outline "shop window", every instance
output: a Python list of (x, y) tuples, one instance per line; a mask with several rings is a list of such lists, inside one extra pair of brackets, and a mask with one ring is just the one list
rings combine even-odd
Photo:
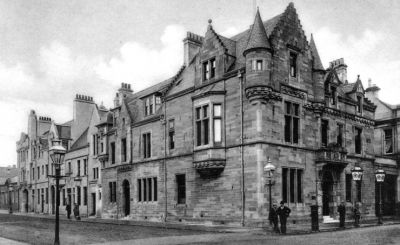
[(284, 134), (285, 142), (298, 144), (299, 139), (299, 119), (300, 121), (299, 112), (299, 104), (294, 103), (285, 101), (285, 119)]

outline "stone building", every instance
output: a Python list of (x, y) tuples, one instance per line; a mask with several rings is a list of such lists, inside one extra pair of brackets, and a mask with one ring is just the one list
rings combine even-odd
[[(361, 203), (362, 215), (366, 218), (373, 218), (375, 214), (374, 113), (376, 107), (366, 96), (360, 77), (347, 79), (347, 67), (343, 59), (334, 60), (327, 69), (323, 68), (313, 36), (308, 40), (305, 35), (292, 2), (284, 12), (264, 22), (258, 11), (250, 28), (232, 37), (225, 37), (217, 33), (211, 21), (204, 36), (188, 32), (184, 42), (184, 64), (175, 76), (140, 92), (133, 93), (129, 84), (123, 84), (116, 95), (111, 115), (98, 125), (98, 138), (102, 145), (97, 158), (101, 161), (102, 217), (123, 218), (141, 220), (213, 221), (221, 223), (240, 222), (247, 224), (255, 224), (267, 220), (269, 204), (266, 174), (263, 170), (268, 158), (276, 168), (272, 190), (272, 202), (285, 201), (292, 210), (291, 219), (298, 220), (309, 219), (311, 204), (319, 204), (321, 214), (327, 218), (336, 216), (336, 206), (343, 200), (350, 209), (356, 202)], [(362, 181), (354, 182), (351, 177), (351, 169), (358, 165), (364, 170)]]
[(19, 173), (18, 169), (15, 164), (11, 166), (5, 167), (0, 167), (0, 209), (9, 209), (11, 205), (11, 207), (13, 211), (19, 211), (19, 206), (20, 198), (18, 190), (18, 184), (19, 176), (18, 178)]
[[(374, 150), (376, 157), (375, 162), (385, 170), (386, 175), (382, 190), (383, 215), (392, 215), (396, 214), (400, 214), (400, 208), (398, 204), (400, 203), (400, 180), (399, 176), (400, 156), (400, 105), (391, 105), (382, 101), (379, 97), (380, 88), (375, 85), (373, 85), (369, 81), (369, 86), (366, 90), (367, 97), (377, 106), (375, 114)], [(376, 189), (376, 203), (379, 204), (379, 189)], [(379, 210), (377, 205), (377, 210)]]
[(50, 176), (56, 174), (48, 152), (54, 139), (61, 140), (62, 144), (67, 151), (61, 173), (64, 177), (60, 182), (60, 214), (66, 214), (65, 207), (67, 203), (75, 204), (79, 205), (81, 215), (86, 216), (90, 215), (89, 207), (89, 183), (91, 179), (89, 172), (92, 168), (90, 164), (96, 165), (89, 156), (90, 141), (89, 134), (95, 127), (92, 122), (99, 112), (99, 110), (105, 110), (105, 108), (99, 109), (94, 102), (92, 97), (83, 95), (76, 95), (73, 104), (73, 120), (67, 122), (62, 124), (57, 124), (48, 117), (37, 116), (33, 109), (30, 113), (28, 121), (28, 134), (22, 133), (20, 139), (17, 143), (18, 167), (20, 174), (19, 179), (19, 186), (21, 199), (20, 204), (22, 212), (32, 212), (54, 214), (56, 194), (55, 179)]

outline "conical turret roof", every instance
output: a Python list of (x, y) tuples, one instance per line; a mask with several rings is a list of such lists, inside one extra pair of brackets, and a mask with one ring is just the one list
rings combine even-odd
[(313, 38), (313, 36), (311, 33), (310, 46), (311, 54), (312, 54), (314, 62), (313, 65), (313, 69), (316, 70), (324, 70), (324, 68), (321, 61), (320, 57), (317, 50), (316, 45)]
[(258, 48), (266, 49), (271, 49), (268, 39), (265, 28), (262, 21), (258, 8), (257, 11), (254, 22), (253, 26), (252, 26), (246, 48), (243, 53), (244, 55), (249, 51), (253, 49), (260, 49)]

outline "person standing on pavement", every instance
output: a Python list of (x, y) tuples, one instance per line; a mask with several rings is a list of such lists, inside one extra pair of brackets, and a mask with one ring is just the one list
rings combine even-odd
[(68, 202), (66, 206), (67, 216), (68, 219), (70, 219), (71, 211), (71, 206), (69, 202)]
[(339, 214), (340, 226), (340, 228), (345, 228), (345, 220), (346, 208), (344, 202), (340, 202), (342, 203), (339, 205), (337, 210)]
[(361, 214), (360, 210), (359, 203), (356, 203), (354, 209), (353, 207), (354, 216), (355, 222), (354, 220), (354, 225), (355, 227), (359, 227), (360, 218)]
[(291, 211), (290, 208), (289, 208), (284, 205), (286, 203), (283, 201), (280, 202), (280, 206), (277, 210), (277, 213), (279, 217), (281, 227), (280, 228), (282, 234), (286, 234), (286, 227), (287, 219), (289, 216)]
[(72, 211), (74, 211), (74, 215), (76, 220), (80, 220), (79, 211), (79, 207), (75, 202), (74, 206), (74, 210)]
[(274, 203), (270, 210), (268, 220), (269, 218), (270, 225), (273, 225), (273, 228), (275, 232), (279, 233), (278, 222), (277, 205)]

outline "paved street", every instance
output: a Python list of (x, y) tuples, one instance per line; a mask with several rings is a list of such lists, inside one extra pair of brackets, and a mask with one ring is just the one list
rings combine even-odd
[[(60, 233), (61, 244), (113, 244), (117, 245), (132, 244), (144, 244), (148, 245), (163, 244), (279, 244), (294, 244), (298, 245), (329, 244), (400, 244), (400, 225), (390, 225), (369, 227), (332, 232), (325, 232), (303, 235), (289, 235), (283, 236), (272, 234), (266, 235), (257, 230), (253, 232), (217, 233), (209, 232), (182, 230), (140, 226), (135, 226), (95, 223), (71, 221), (61, 220)], [(54, 237), (54, 220), (28, 216), (0, 214), (0, 244), (52, 244)]]

